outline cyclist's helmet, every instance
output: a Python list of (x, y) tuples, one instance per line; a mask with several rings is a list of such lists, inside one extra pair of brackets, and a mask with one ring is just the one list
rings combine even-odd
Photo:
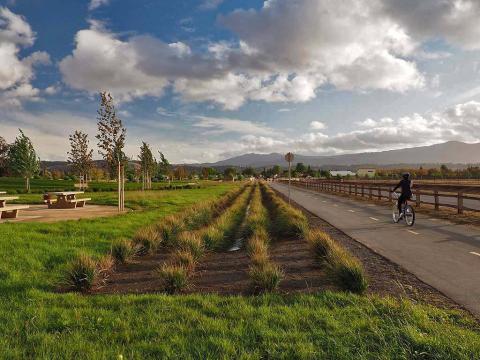
[(410, 173), (407, 172), (402, 174), (403, 179), (408, 180), (410, 179)]

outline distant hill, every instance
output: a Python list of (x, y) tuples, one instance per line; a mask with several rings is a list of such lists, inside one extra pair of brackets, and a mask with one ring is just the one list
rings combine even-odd
[[(381, 166), (404, 165), (418, 165), (455, 164), (459, 165), (474, 164), (480, 164), (480, 143), (471, 144), (455, 141), (427, 146), (377, 152), (348, 154), (329, 156), (313, 156), (296, 154), (294, 163), (300, 162), (315, 167), (355, 167), (360, 165)], [(275, 165), (285, 165), (284, 155), (279, 153), (261, 154), (250, 153), (209, 164), (201, 164), (196, 166), (226, 167), (227, 166), (246, 167), (250, 166), (255, 168), (268, 167)]]

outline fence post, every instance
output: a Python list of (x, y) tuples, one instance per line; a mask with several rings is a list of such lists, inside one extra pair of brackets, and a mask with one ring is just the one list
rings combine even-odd
[(372, 187), (369, 186), (369, 199), (372, 199)]
[(434, 196), (435, 210), (439, 210), (439, 199), (438, 190), (435, 190), (434, 192)]
[(357, 184), (355, 184), (355, 196), (357, 196), (357, 191), (358, 187), (357, 189)]
[(352, 193), (352, 186), (353, 185), (349, 184), (349, 195), (353, 194)]
[(457, 213), (459, 214), (463, 214), (463, 194), (462, 192), (458, 192), (457, 209)]
[(379, 185), (378, 190), (378, 200), (381, 200), (382, 197), (381, 192), (381, 188)]
[(390, 191), (389, 190), (388, 195), (389, 202), (392, 202), (392, 192)]
[(363, 183), (361, 189), (361, 195), (363, 199), (364, 195), (364, 189), (365, 191), (364, 187), (365, 187)]
[(421, 194), (420, 189), (417, 189), (416, 192), (416, 206), (419, 207), (421, 206)]

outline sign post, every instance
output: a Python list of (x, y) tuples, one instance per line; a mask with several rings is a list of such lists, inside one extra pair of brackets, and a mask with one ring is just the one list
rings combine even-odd
[(288, 199), (290, 205), (291, 189), (291, 164), (294, 159), (294, 157), (293, 153), (289, 152), (285, 155), (285, 160), (287, 161), (289, 165), (288, 170), (289, 179), (288, 186)]

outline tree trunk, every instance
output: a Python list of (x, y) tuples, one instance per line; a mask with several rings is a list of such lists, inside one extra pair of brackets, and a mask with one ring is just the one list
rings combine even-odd
[(30, 179), (28, 176), (24, 179), (26, 180), (26, 185), (25, 183), (26, 187), (26, 192), (30, 192)]

